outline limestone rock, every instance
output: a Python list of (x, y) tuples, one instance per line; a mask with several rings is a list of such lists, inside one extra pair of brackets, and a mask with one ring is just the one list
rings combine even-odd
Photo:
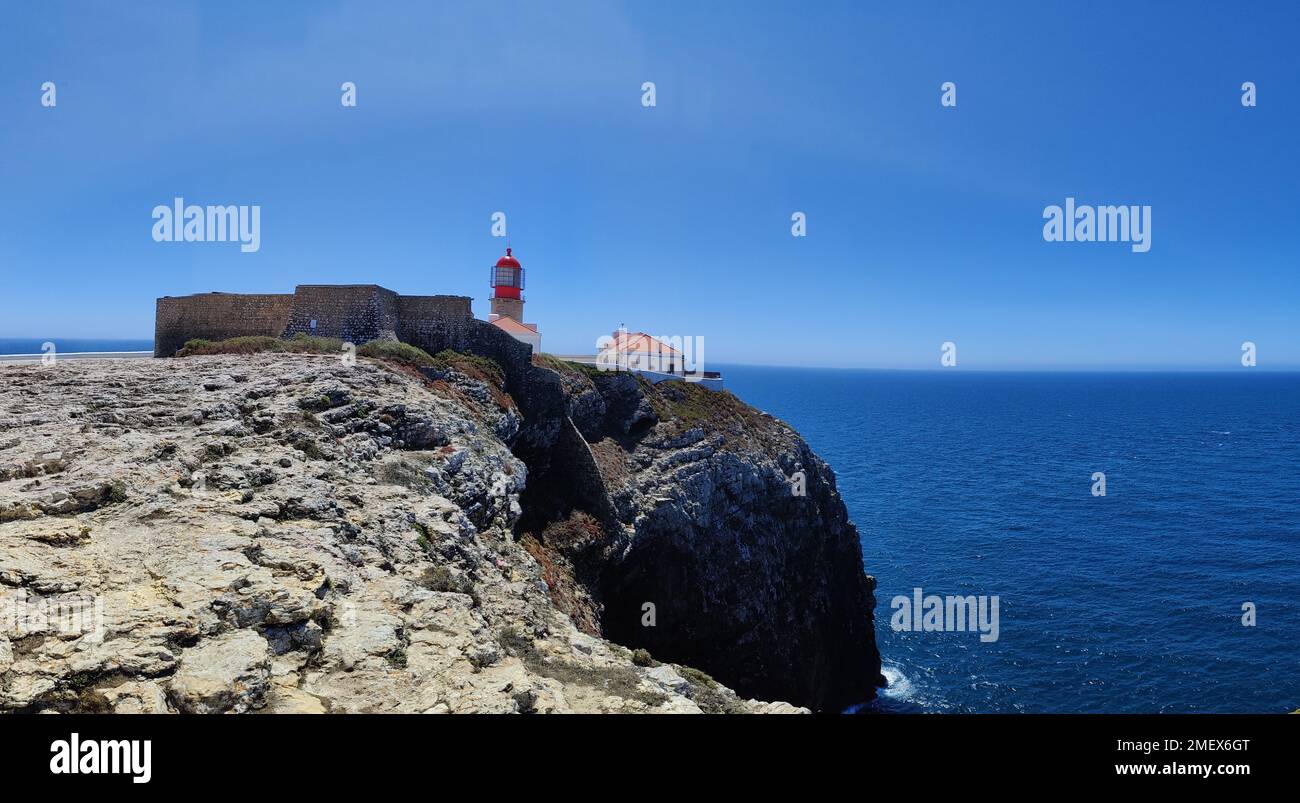
[[(512, 533), (532, 472), (510, 447), (524, 426), (521, 412), (477, 379), (452, 371), (436, 382), (363, 357), (351, 365), (332, 357), (290, 353), (0, 366), (0, 592), (37, 611), (71, 599), (93, 601), (88, 617), (41, 621), (36, 631), (0, 630), (0, 712), (641, 712), (757, 710), (721, 684), (695, 682), (687, 669), (636, 665), (628, 649), (580, 631), (552, 603), (540, 566)], [(560, 426), (533, 420), (527, 437), (542, 442)], [(601, 397), (589, 394), (578, 416), (604, 416)], [(646, 402), (629, 397), (633, 418)]]
[(152, 681), (129, 682), (113, 687), (98, 690), (114, 713), (147, 714), (164, 714), (170, 712), (165, 691), (159, 683)]
[(183, 654), (178, 670), (170, 683), (171, 698), (178, 709), (187, 713), (243, 713), (264, 706), (270, 671), (268, 645), (264, 638), (252, 630), (238, 630), (211, 638)]

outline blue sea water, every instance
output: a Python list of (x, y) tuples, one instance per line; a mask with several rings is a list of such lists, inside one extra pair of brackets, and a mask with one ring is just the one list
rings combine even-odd
[[(833, 468), (850, 514), (860, 530), (866, 569), (878, 578), (876, 631), (890, 687), (875, 706), (880, 710), (939, 712), (1287, 712), (1300, 708), (1300, 373), (1008, 373), (849, 371), (725, 366), (726, 385), (741, 398), (793, 425)], [(894, 632), (890, 600), (917, 587), (927, 594), (999, 595), (1000, 634), (994, 643), (981, 643), (976, 632)], [(1106, 496), (1093, 497), (1093, 472), (1106, 473)], [(1241, 624), (1246, 601), (1256, 604), (1257, 626)]]
[(43, 343), (54, 342), (56, 353), (101, 352), (153, 351), (154, 345), (152, 340), (140, 339), (103, 339), (51, 338), (47, 339), (33, 338), (0, 338), (0, 355), (43, 354)]

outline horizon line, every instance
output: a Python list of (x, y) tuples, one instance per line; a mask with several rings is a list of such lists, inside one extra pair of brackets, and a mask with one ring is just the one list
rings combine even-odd
[[(1243, 367), (1228, 367), (1209, 365), (1114, 365), (1092, 366), (1067, 365), (1063, 366), (1035, 364), (1023, 365), (1001, 365), (938, 367), (860, 366), (762, 364), (719, 361), (711, 364), (747, 368), (776, 368), (870, 372), (927, 373), (1104, 373), (1237, 373), (1247, 369)], [(1254, 366), (1248, 370), (1269, 373), (1300, 373), (1300, 365)]]
[[(1064, 373), (1075, 374), (1098, 373), (1240, 373), (1247, 366), (1231, 367), (1212, 365), (1150, 365), (1144, 364), (1112, 365), (1056, 365), (1036, 363), (1020, 365), (938, 366), (913, 366), (829, 365), (737, 362), (722, 360), (712, 364), (744, 368), (767, 368), (801, 370), (822, 370), (868, 372), (922, 373), (952, 372), (971, 373)], [(1250, 366), (1251, 371), (1275, 374), (1300, 373), (1300, 365), (1285, 364), (1278, 366)], [(153, 338), (123, 338), (69, 337), (64, 340), (99, 340), (105, 342), (153, 342)], [(40, 356), (42, 352), (18, 352), (11, 354), (0, 354), (0, 358)], [(125, 353), (120, 350), (66, 352), (81, 355)], [(0, 340), (53, 340), (49, 338), (0, 336)]]

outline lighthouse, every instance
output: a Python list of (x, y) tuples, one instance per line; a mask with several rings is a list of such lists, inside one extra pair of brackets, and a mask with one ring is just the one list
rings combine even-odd
[(523, 281), (523, 270), (520, 263), (512, 254), (512, 250), (508, 247), (505, 255), (498, 259), (493, 269), (491, 280), (493, 291), (491, 299), (491, 315), (496, 316), (508, 316), (521, 323), (523, 319), (523, 301), (522, 297)]
[(523, 301), (524, 272), (519, 260), (512, 255), (512, 249), (507, 247), (505, 255), (498, 259), (492, 270), (490, 284), (492, 288), (491, 305), (488, 321), (508, 333), (517, 340), (530, 344), (533, 348), (534, 353), (540, 352), (540, 334), (536, 324), (523, 323)]

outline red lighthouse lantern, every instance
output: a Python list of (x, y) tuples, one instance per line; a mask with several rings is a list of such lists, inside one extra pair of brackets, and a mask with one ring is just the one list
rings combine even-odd
[(531, 346), (533, 353), (541, 353), (541, 336), (536, 324), (524, 323), (522, 290), (524, 285), (523, 269), (508, 247), (504, 256), (500, 258), (492, 268), (490, 286), (494, 289), (491, 298), (491, 312), (487, 321), (517, 340)]
[(508, 316), (519, 322), (523, 321), (523, 306), (522, 291), (524, 283), (523, 270), (520, 263), (512, 254), (511, 249), (507, 247), (505, 255), (498, 260), (492, 270), (490, 285), (493, 289), (491, 300), (491, 312), (495, 315)]

